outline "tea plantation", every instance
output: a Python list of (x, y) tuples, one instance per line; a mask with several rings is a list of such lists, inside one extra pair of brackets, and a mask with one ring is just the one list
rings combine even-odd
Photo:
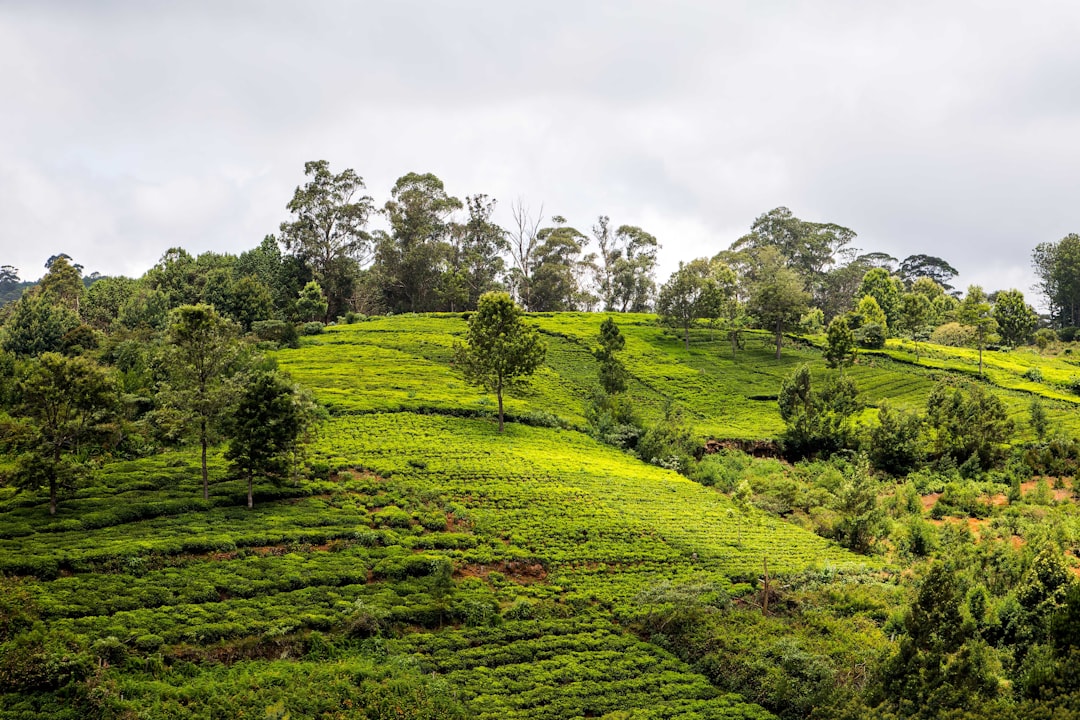
[[(775, 514), (599, 442), (588, 435), (588, 404), (596, 385), (596, 314), (531, 315), (548, 345), (547, 362), (526, 388), (507, 397), (507, 431), (497, 433), (491, 396), (466, 383), (453, 364), (453, 345), (467, 327), (459, 315), (399, 316), (334, 327), (274, 356), (329, 412), (308, 452), (309, 476), (281, 484), (256, 483), (254, 510), (245, 510), (246, 485), (228, 477), (219, 449), (211, 458), (211, 497), (204, 502), (195, 450), (105, 464), (51, 519), (45, 498), (0, 488), (0, 600), (7, 627), (0, 629), (0, 718), (594, 718), (675, 719), (768, 718), (784, 708), (730, 692), (723, 679), (737, 664), (732, 643), (686, 648), (675, 642), (697, 613), (709, 613), (742, 641), (759, 645), (780, 670), (763, 672), (760, 684), (801, 682), (815, 673), (811, 655), (852, 663), (849, 680), (855, 685), (889, 641), (887, 625), (903, 598), (895, 566), (880, 555), (859, 555)], [(754, 335), (733, 357), (726, 338), (696, 328), (688, 351), (648, 315), (620, 315), (631, 402), (648, 421), (660, 418), (671, 402), (684, 408), (698, 438), (774, 441), (783, 428), (775, 399), (782, 379), (803, 362), (823, 372), (820, 349), (800, 340), (775, 361), (765, 335)], [(919, 362), (904, 344), (893, 341), (848, 371), (871, 405), (887, 397), (897, 407), (919, 407), (942, 374), (970, 375), (975, 361), (969, 351), (925, 346)], [(1068, 392), (1073, 362), (1018, 352), (986, 354), (987, 380), (1017, 418), (1026, 413), (1031, 393), (1044, 397), (1053, 423), (1075, 433), (1077, 397)], [(767, 617), (768, 579), (785, 589), (793, 621)], [(837, 592), (829, 608), (812, 604)]]

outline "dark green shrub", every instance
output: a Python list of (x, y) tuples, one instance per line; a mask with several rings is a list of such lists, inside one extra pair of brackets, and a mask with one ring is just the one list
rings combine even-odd
[(394, 505), (390, 505), (371, 515), (375, 524), (388, 527), (407, 528), (412, 525), (412, 517), (409, 513)]
[(321, 334), (324, 330), (325, 326), (324, 323), (317, 321), (313, 321), (304, 323), (301, 329), (301, 334), (308, 336)]
[(299, 338), (296, 328), (293, 324), (279, 320), (256, 321), (252, 325), (252, 330), (260, 340), (277, 343), (280, 347), (299, 348)]
[(861, 327), (856, 333), (856, 338), (859, 345), (864, 348), (871, 349), (880, 349), (885, 346), (886, 334), (885, 329), (879, 324), (875, 323), (871, 323)]
[(155, 634), (146, 634), (136, 638), (134, 642), (135, 647), (140, 651), (146, 653), (152, 653), (161, 648), (164, 643), (164, 639), (160, 636)]
[(1062, 342), (1072, 342), (1076, 339), (1078, 328), (1071, 326), (1067, 326), (1057, 330), (1057, 335)]

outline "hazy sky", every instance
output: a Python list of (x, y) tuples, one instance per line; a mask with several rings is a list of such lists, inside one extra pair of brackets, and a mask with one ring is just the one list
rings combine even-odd
[(458, 197), (483, 192), (498, 199), (503, 223), (518, 197), (587, 231), (599, 214), (649, 230), (661, 240), (661, 280), (680, 261), (717, 252), (742, 235), (758, 214), (783, 204), (802, 218), (840, 223), (857, 231), (863, 250), (941, 255), (961, 270), (959, 282), (1030, 289), (1030, 248), (1080, 228), (1080, 2), (672, 2), (466, 2), (64, 2), (0, 0), (0, 263), (18, 266), (24, 278), (38, 278), (48, 255), (65, 251), (92, 271), (140, 275), (170, 247), (240, 253), (277, 229), (307, 160), (328, 159), (333, 170), (355, 168), (380, 206), (396, 178), (410, 171), (436, 173)]

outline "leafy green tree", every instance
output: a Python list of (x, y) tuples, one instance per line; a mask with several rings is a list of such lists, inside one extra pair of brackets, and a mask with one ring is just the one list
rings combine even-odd
[(884, 399), (879, 406), (878, 423), (869, 430), (867, 435), (866, 452), (875, 468), (899, 477), (905, 475), (918, 467), (926, 455), (923, 434), (923, 421), (916, 412), (895, 409)]
[(1033, 251), (1033, 266), (1039, 281), (1038, 286), (1046, 301), (1057, 327), (1073, 327), (1080, 326), (1080, 235), (1074, 233), (1068, 235), (1057, 242), (1040, 243)]
[(116, 417), (118, 398), (115, 386), (106, 372), (88, 359), (81, 357), (68, 358), (53, 352), (47, 352), (29, 362), (18, 381), (16, 414), (29, 423), (30, 433), (16, 442), (20, 449), (14, 474), (15, 484), (24, 489), (49, 488), (49, 513), (55, 516), (60, 488), (72, 486), (87, 470), (87, 465), (80, 460), (101, 445), (95, 443), (108, 437), (114, 428), (111, 424)]
[(983, 375), (983, 351), (990, 337), (997, 330), (997, 323), (987, 296), (980, 286), (972, 285), (968, 289), (958, 308), (958, 321), (962, 324), (973, 328), (975, 332), (975, 340), (979, 355), (979, 375)]
[(138, 285), (137, 281), (124, 276), (104, 277), (95, 282), (87, 289), (80, 308), (80, 314), (86, 323), (98, 330), (105, 331), (119, 318), (122, 306), (135, 294)]
[(243, 391), (228, 420), (229, 444), (225, 454), (235, 472), (247, 481), (247, 508), (253, 508), (253, 482), (256, 475), (280, 480), (287, 476), (291, 462), (304, 435), (305, 429), (313, 419), (311, 405), (296, 387), (277, 372), (263, 370), (245, 378)]
[(19, 269), (10, 265), (2, 265), (0, 268), (0, 306), (18, 299), (22, 292), (22, 282), (19, 277)]
[(917, 598), (904, 617), (903, 628), (896, 650), (886, 662), (883, 671), (883, 687), (886, 703), (894, 708), (898, 717), (927, 718), (955, 716), (947, 711), (957, 711), (997, 697), (1001, 689), (1000, 668), (984, 641), (967, 636), (961, 610), (965, 592), (959, 572), (942, 562), (936, 562), (930, 569), (920, 586)]
[(897, 278), (890, 275), (884, 268), (876, 267), (869, 270), (864, 277), (855, 296), (860, 299), (869, 296), (875, 299), (885, 316), (884, 326), (890, 330), (894, 329), (902, 313), (902, 296), (904, 288), (902, 282)]
[(916, 360), (919, 361), (919, 339), (923, 337), (929, 328), (933, 311), (933, 307), (930, 300), (926, 295), (916, 292), (905, 292), (901, 299), (901, 309), (894, 328), (898, 334), (906, 335), (914, 344)]
[(1051, 328), (1041, 328), (1034, 333), (1034, 341), (1041, 355), (1048, 347), (1049, 347), (1058, 340), (1057, 334)]
[(528, 326), (523, 322), (521, 310), (506, 292), (490, 292), (481, 296), (477, 311), (470, 316), (465, 344), (455, 348), (455, 359), (468, 381), (496, 393), (498, 402), (499, 432), (504, 428), (503, 392), (529, 377), (543, 362), (547, 350), (537, 330)]
[(844, 316), (837, 316), (829, 323), (826, 340), (826, 348), (823, 354), (827, 367), (843, 369), (853, 364), (857, 356), (857, 350), (855, 336)]
[(4, 326), (3, 340), (0, 344), (4, 350), (22, 358), (38, 356), (47, 352), (61, 352), (64, 348), (64, 336), (79, 325), (79, 319), (73, 310), (62, 304), (56, 303), (38, 291), (34, 290), (25, 293), (15, 304), (12, 312)]
[(767, 249), (758, 254), (759, 271), (757, 279), (752, 283), (747, 304), (750, 312), (758, 321), (762, 327), (774, 330), (777, 360), (781, 357), (783, 331), (786, 326), (796, 323), (809, 304), (810, 295), (804, 288), (804, 282), (796, 272), (785, 266), (783, 258), (776, 250)]
[(311, 274), (300, 259), (293, 255), (283, 256), (277, 239), (274, 235), (267, 235), (258, 246), (242, 253), (238, 256), (235, 266), (235, 276), (240, 277), (250, 276), (268, 289), (271, 295), (274, 310), (270, 317), (285, 318), (291, 316), (295, 300), (304, 283), (311, 279)]
[[(856, 233), (850, 229), (833, 223), (818, 223), (798, 219), (787, 207), (778, 207), (758, 217), (751, 226), (751, 232), (734, 243), (731, 248), (734, 253), (745, 253), (750, 264), (756, 264), (756, 255), (766, 248), (774, 250), (784, 259), (784, 265), (798, 276), (803, 286), (811, 288), (817, 296), (826, 273), (844, 250), (856, 237)], [(763, 274), (758, 274), (752, 280), (761, 281)]]
[(928, 277), (919, 277), (911, 285), (911, 292), (925, 297), (931, 305), (931, 313), (926, 323), (933, 328), (952, 319), (959, 301), (954, 296), (947, 294), (943, 287)]
[(690, 466), (695, 452), (699, 446), (693, 431), (680, 407), (671, 402), (666, 402), (664, 409), (664, 414), (661, 419), (649, 426), (637, 444), (636, 451), (640, 458), (647, 462), (680, 472), (686, 472)]
[(221, 312), (233, 320), (247, 333), (251, 330), (253, 323), (268, 319), (272, 316), (274, 308), (273, 296), (269, 288), (254, 276), (246, 275), (228, 284), (227, 291), (220, 308)]
[(68, 256), (62, 254), (53, 258), (52, 262), (47, 265), (48, 271), (43, 277), (39, 285), (42, 296), (54, 303), (63, 305), (78, 315), (80, 308), (80, 303), (85, 292), (85, 288), (81, 273), (81, 267), (73, 264)]
[(856, 387), (850, 378), (843, 376), (831, 378), (825, 382), (820, 390), (813, 389), (810, 368), (803, 364), (783, 381), (778, 398), (779, 410), (786, 427), (781, 437), (785, 453), (793, 457), (802, 457), (815, 455), (828, 455), (838, 450), (853, 446), (854, 436), (854, 420), (862, 407)]
[(201, 451), (201, 473), (204, 499), (209, 499), (207, 459), (207, 451), (210, 440), (223, 414), (230, 405), (235, 395), (235, 389), (229, 381), (230, 372), (240, 353), (234, 326), (220, 316), (211, 305), (183, 305), (172, 312), (166, 336), (171, 350), (168, 355), (169, 388), (161, 396), (167, 405), (183, 416), (183, 425), (192, 429), (199, 440)]
[(435, 310), (442, 266), (452, 250), (450, 242), (455, 230), (451, 215), (464, 207), (459, 199), (447, 194), (443, 182), (433, 174), (408, 173), (397, 180), (383, 209), (391, 228), (390, 234), (382, 238), (377, 249), (376, 268), (382, 280), (387, 307), (395, 312), (421, 312)]
[(1045, 439), (1049, 425), (1049, 419), (1044, 406), (1041, 400), (1038, 396), (1033, 396), (1029, 405), (1029, 423), (1039, 442), (1041, 442)]
[(682, 330), (685, 348), (689, 350), (689, 329), (698, 319), (718, 317), (723, 311), (724, 303), (733, 299), (735, 290), (734, 274), (723, 263), (712, 263), (703, 257), (686, 263), (682, 263), (660, 290), (657, 305), (657, 312), (661, 323)]
[(153, 332), (163, 329), (168, 324), (169, 302), (169, 297), (164, 291), (138, 283), (132, 294), (121, 304), (118, 319), (121, 326), (130, 330), (141, 330), (145, 332)]
[(311, 321), (321, 317), (325, 317), (328, 306), (328, 301), (323, 292), (321, 287), (317, 281), (313, 280), (306, 284), (300, 293), (296, 301), (296, 313), (302, 320)]
[(612, 230), (608, 216), (601, 216), (591, 230), (599, 248), (599, 261), (596, 266), (595, 281), (605, 311), (642, 312), (648, 309), (655, 287), (654, 275), (658, 242), (654, 236), (636, 226), (622, 225)]
[(598, 374), (601, 386), (605, 393), (611, 395), (624, 392), (626, 388), (627, 373), (623, 363), (615, 354), (625, 348), (625, 339), (613, 319), (609, 317), (602, 322), (600, 327), (599, 342), (600, 347), (593, 353), (600, 363)]
[(203, 285), (199, 266), (193, 256), (183, 248), (175, 247), (167, 250), (153, 267), (143, 275), (142, 281), (148, 289), (160, 291), (167, 297), (167, 310), (185, 304), (193, 304), (203, 301)]
[(864, 256), (860, 256), (849, 262), (832, 268), (826, 272), (816, 293), (814, 301), (821, 309), (827, 321), (848, 311), (855, 303), (857, 291), (866, 273), (872, 266), (869, 259)]
[(979, 385), (971, 385), (966, 388), (953, 386), (941, 381), (933, 389), (927, 399), (927, 420), (934, 433), (935, 450), (939, 456), (948, 455), (959, 464), (963, 463), (974, 457), (983, 469), (990, 469), (1001, 459), (1003, 446), (1012, 436), (1014, 427), (1003, 401)]
[(924, 254), (917, 254), (906, 257), (900, 264), (898, 274), (906, 286), (910, 288), (921, 279), (927, 279), (947, 291), (954, 289), (948, 284), (959, 272), (946, 261), (938, 257)]
[(361, 194), (365, 187), (363, 179), (350, 168), (334, 175), (325, 160), (305, 162), (304, 174), (310, 178), (304, 186), (297, 187), (287, 209), (295, 218), (280, 225), (281, 241), (285, 248), (296, 255), (308, 266), (328, 297), (328, 308), (322, 320), (327, 321), (345, 308), (359, 267), (371, 256), (371, 238), (365, 227), (374, 208), (372, 198)]
[(1038, 323), (1038, 314), (1026, 303), (1022, 291), (1016, 289), (997, 292), (993, 306), (993, 317), (997, 325), (997, 330), (1003, 342), (1012, 346), (1019, 346), (1029, 342)]
[(576, 229), (568, 225), (562, 216), (553, 216), (551, 226), (540, 229), (536, 236), (538, 244), (533, 254), (532, 274), (529, 285), (529, 310), (541, 312), (561, 311), (574, 309), (582, 298), (579, 276), (584, 269), (582, 254), (586, 237)]
[(865, 295), (858, 302), (855, 309), (849, 316), (849, 322), (855, 326), (857, 341), (864, 347), (877, 349), (884, 347), (887, 330), (887, 319), (873, 295)]
[(464, 223), (453, 223), (450, 228), (447, 267), (440, 280), (440, 294), (442, 306), (452, 311), (465, 308), (475, 308), (480, 296), (484, 293), (498, 288), (497, 279), (504, 269), (504, 261), (500, 254), (508, 249), (507, 232), (492, 220), (496, 202), (482, 194), (466, 197), (465, 204), (468, 215)]
[(852, 462), (848, 463), (843, 474), (843, 479), (834, 493), (833, 508), (839, 513), (840, 519), (836, 526), (836, 539), (842, 545), (856, 552), (867, 554), (872, 550), (876, 541), (886, 533), (885, 515), (878, 503), (879, 487), (873, 476), (867, 459), (859, 454)]

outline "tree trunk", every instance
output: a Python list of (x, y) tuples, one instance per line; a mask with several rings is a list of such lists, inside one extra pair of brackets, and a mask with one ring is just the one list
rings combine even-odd
[(979, 348), (979, 376), (982, 377), (983, 375), (983, 346), (980, 341)]
[(498, 432), (502, 433), (504, 429), (504, 414), (503, 401), (502, 388), (501, 385), (497, 388), (498, 408)]
[(201, 448), (201, 468), (203, 488), (203, 494), (204, 500), (208, 500), (208, 481), (207, 458), (207, 423), (204, 417), (201, 422), (200, 434)]
[(55, 516), (57, 508), (57, 483), (55, 477), (51, 477), (49, 481), (50, 505), (49, 510), (51, 516)]
[(782, 339), (782, 320), (777, 320), (776, 327), (776, 348), (775, 357), (778, 361), (781, 357)]
[(252, 510), (253, 506), (253, 475), (250, 471), (247, 474), (247, 508)]
[(689, 336), (689, 323), (684, 326), (684, 340), (685, 348), (687, 351), (690, 349)]
[(768, 614), (769, 592), (769, 576), (767, 562), (767, 556), (763, 557), (764, 569), (764, 585), (763, 594), (762, 613), (764, 617)]
[(733, 360), (736, 359), (738, 339), (736, 334), (732, 331), (729, 335), (731, 343), (732, 357)]

